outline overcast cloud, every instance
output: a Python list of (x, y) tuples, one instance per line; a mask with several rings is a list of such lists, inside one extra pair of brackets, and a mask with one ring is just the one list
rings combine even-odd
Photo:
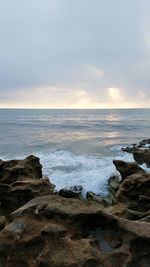
[(0, 0), (0, 107), (45, 107), (53, 108), (102, 107), (150, 107), (150, 1), (146, 0), (128, 0), (124, 1), (116, 0), (21, 0)]

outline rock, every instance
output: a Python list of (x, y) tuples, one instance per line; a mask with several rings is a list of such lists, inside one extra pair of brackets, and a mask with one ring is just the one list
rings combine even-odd
[(146, 163), (147, 167), (150, 167), (150, 149), (143, 149), (145, 150), (140, 150), (134, 151), (133, 156), (135, 161), (139, 164), (141, 164)]
[(114, 196), (115, 194), (118, 189), (120, 185), (120, 180), (119, 176), (114, 176), (116, 175), (112, 176), (111, 176), (108, 181), (108, 189), (110, 192), (110, 194), (111, 192)]
[(113, 194), (109, 194), (106, 196), (100, 197), (102, 196), (97, 195), (92, 192), (87, 192), (86, 196), (87, 200), (92, 201), (94, 201), (100, 204), (101, 206), (106, 207), (113, 205), (114, 199), (115, 198), (111, 195)]
[(103, 201), (102, 197), (97, 195), (91, 191), (90, 191), (86, 193), (86, 199), (90, 201), (96, 201), (98, 203), (103, 205)]
[[(36, 196), (52, 194), (54, 193), (55, 186), (51, 183), (50, 182), (48, 178), (41, 178), (43, 179), (36, 180), (32, 180), (18, 181), (11, 184), (9, 190), (13, 195), (18, 194), (19, 196), (19, 194), (23, 195), (23, 194), (27, 196), (29, 194), (31, 195), (32, 193), (32, 198), (36, 197)], [(27, 202), (30, 200), (26, 201)]]
[(121, 201), (128, 203), (128, 206), (133, 208), (138, 211), (142, 211), (144, 212), (150, 209), (150, 174), (134, 174), (132, 175), (127, 177), (122, 183), (119, 188), (119, 189), (116, 194), (116, 198)]
[(120, 149), (124, 152), (131, 153), (133, 154), (135, 151), (139, 150), (139, 148), (135, 146), (131, 146), (133, 147), (125, 147)]
[(18, 180), (31, 179), (37, 179), (42, 178), (42, 166), (39, 161), (39, 158), (35, 156), (32, 155), (27, 157), (23, 160), (16, 160), (4, 161), (0, 160), (0, 183), (6, 184), (10, 184)]
[(115, 194), (119, 187), (120, 183), (120, 178), (117, 176), (113, 176), (109, 178), (108, 183), (108, 195), (102, 197), (102, 196), (97, 195), (90, 191), (88, 193), (87, 191), (86, 198), (89, 200), (95, 201), (101, 205), (105, 207), (107, 207), (113, 205), (116, 199), (115, 196)]
[(91, 192), (86, 193), (88, 201), (81, 199), (82, 187), (77, 186), (62, 190), (56, 195), (54, 190), (55, 186), (49, 182), (49, 178), (42, 178), (41, 167), (38, 158), (32, 156), (20, 161), (0, 161), (0, 267), (63, 267), (126, 267), (124, 266), (133, 267), (150, 266), (150, 174), (146, 174), (136, 163), (129, 163), (121, 161), (114, 161), (115, 166), (123, 178), (121, 182), (119, 177), (113, 176), (108, 180), (109, 195), (103, 198)]
[(150, 226), (148, 222), (135, 222), (123, 219), (105, 212), (98, 203), (92, 201), (88, 201), (70, 198), (64, 198), (57, 195), (51, 195), (49, 196), (42, 196), (35, 198), (19, 209), (13, 212), (13, 222), (7, 225), (0, 233), (0, 263), (7, 267), (17, 266), (40, 267), (44, 266), (63, 267), (114, 267), (135, 266), (139, 267), (144, 266), (149, 266), (150, 258)]
[(142, 140), (140, 143), (139, 141), (139, 146), (141, 146), (150, 145), (150, 139), (146, 139)]
[(4, 161), (0, 160), (0, 216), (5, 216), (10, 222), (11, 218), (10, 213), (17, 209), (36, 196), (52, 194), (54, 193), (54, 186), (50, 183), (48, 178), (42, 179), (38, 179), (42, 177), (42, 167), (39, 162), (39, 158), (34, 156), (30, 156), (22, 160), (16, 160)]
[(80, 186), (73, 186), (68, 189), (64, 189), (66, 188), (60, 190), (58, 194), (63, 197), (70, 198), (81, 198), (83, 187), (79, 185)]
[(1, 230), (5, 227), (6, 223), (6, 219), (5, 216), (0, 216), (0, 230)]
[(54, 190), (55, 186), (51, 184), (48, 178), (44, 178), (40, 179), (35, 179), (27, 180), (23, 181), (23, 180), (15, 182), (10, 185), (0, 184), (0, 193), (1, 211), (2, 215), (6, 216), (10, 220), (9, 216), (11, 212), (17, 209), (29, 201), (33, 198), (37, 196), (45, 195), (54, 194)]
[(113, 160), (113, 162), (116, 168), (120, 173), (122, 178), (122, 182), (125, 178), (126, 180), (126, 177), (136, 173), (143, 174), (146, 172), (134, 162), (125, 162), (121, 160)]

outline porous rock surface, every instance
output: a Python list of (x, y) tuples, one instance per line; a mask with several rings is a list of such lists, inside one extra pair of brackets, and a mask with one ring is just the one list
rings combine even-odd
[[(109, 207), (105, 207), (102, 202), (63, 197), (55, 193), (54, 187), (47, 178), (42, 178), (41, 170), (41, 166), (38, 159), (35, 160), (35, 165), (38, 171), (34, 171), (34, 163), (26, 160), (15, 162), (15, 169), (20, 165), (27, 169), (18, 174), (17, 178), (12, 177), (13, 173), (10, 174), (10, 162), (8, 169), (5, 161), (5, 171), (0, 175), (0, 181), (6, 177), (10, 177), (0, 184), (0, 200), (2, 207), (0, 205), (0, 267), (103, 267), (150, 267), (150, 224), (148, 220), (149, 214), (149, 191), (148, 187), (150, 180), (150, 175), (144, 172), (131, 164), (131, 172), (128, 163), (122, 163), (127, 169), (120, 169), (120, 162), (114, 162), (117, 169), (119, 169), (123, 178), (119, 185), (116, 184), (117, 180), (113, 177), (113, 190), (116, 200), (114, 204)], [(144, 216), (135, 220), (131, 214), (133, 212), (145, 213), (147, 218), (144, 221)], [(26, 171), (31, 168), (32, 175)], [(134, 207), (137, 200), (139, 207)], [(5, 199), (7, 200), (8, 205), (4, 205)], [(130, 211), (131, 206), (135, 209)], [(134, 174), (132, 170), (137, 170)]]

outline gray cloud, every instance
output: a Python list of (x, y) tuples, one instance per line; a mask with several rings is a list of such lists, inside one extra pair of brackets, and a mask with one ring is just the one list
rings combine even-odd
[[(95, 1), (87, 0), (26, 0), (18, 1), (0, 0), (0, 103), (11, 102), (20, 103), (24, 103), (25, 91), (29, 96), (31, 91), (40, 96), (41, 89), (43, 86), (43, 94), (47, 93), (52, 102), (57, 102), (60, 95), (66, 105), (70, 102), (72, 107), (74, 101), (80, 102), (80, 100), (94, 102), (106, 102), (111, 100), (108, 88), (119, 88), (121, 94), (125, 102), (136, 102), (143, 101), (150, 101), (150, 95), (149, 90), (150, 78), (149, 74), (150, 64), (150, 20), (149, 16), (150, 2), (146, 0), (128, 0), (124, 1), (116, 0), (93, 0)], [(58, 89), (53, 90), (54, 87)]]

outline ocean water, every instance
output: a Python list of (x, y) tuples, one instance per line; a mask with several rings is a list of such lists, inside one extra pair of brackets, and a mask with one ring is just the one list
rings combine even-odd
[(133, 161), (132, 155), (121, 151), (121, 147), (129, 145), (150, 137), (150, 109), (122, 109), (112, 110), (108, 109), (104, 110), (73, 110), (69, 109), (63, 110), (36, 110), (14, 109), (0, 109), (0, 159), (11, 159), (16, 158), (20, 159), (32, 154), (39, 156), (43, 167), (43, 174), (49, 177), (51, 182), (55, 184), (57, 189), (68, 187), (75, 185), (82, 185), (84, 194), (88, 191), (92, 191), (98, 194), (107, 194), (107, 181), (110, 176), (117, 173), (112, 162), (113, 159), (121, 159), (127, 161)]

